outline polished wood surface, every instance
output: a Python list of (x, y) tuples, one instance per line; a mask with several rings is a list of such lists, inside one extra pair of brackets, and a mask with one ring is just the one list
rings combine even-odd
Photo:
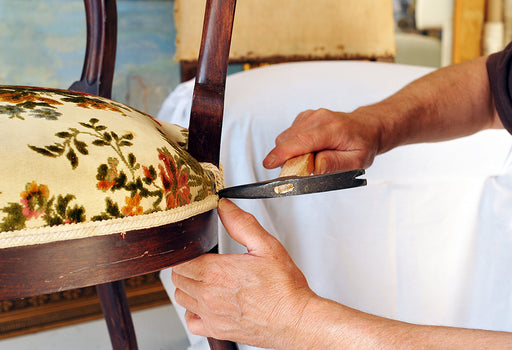
[(190, 117), (189, 138), (189, 152), (200, 161), (208, 162), (218, 165), (224, 104), (224, 94), (230, 47), (236, 0), (208, 0), (206, 6), (205, 19), (202, 38)]
[(208, 338), (208, 342), (211, 350), (238, 350), (238, 347), (236, 343)]
[(85, 92), (103, 97), (110, 98), (111, 96), (116, 54), (117, 40), (117, 11), (116, 0), (84, 0), (86, 16), (87, 30), (86, 49), (84, 63), (80, 80), (73, 83), (69, 89), (75, 91)]
[[(224, 105), (224, 97), (231, 39), (235, 10), (236, 0), (208, 0), (206, 4), (204, 24), (193, 96), (190, 119), (188, 152), (200, 161), (209, 162), (219, 166), (221, 135)], [(212, 350), (238, 350), (236, 343), (208, 338), (209, 345)]]
[(106, 283), (160, 270), (210, 251), (217, 244), (217, 211), (213, 210), (184, 221), (144, 230), (130, 231), (123, 234), (110, 235), (36, 245), (4, 249), (0, 261), (0, 278), (2, 282), (0, 290), (0, 298), (5, 300), (19, 298)]
[(124, 305), (128, 305), (124, 285), (122, 281), (119, 281), (101, 285), (96, 287), (109, 332), (113, 349), (136, 349), (138, 348), (132, 320), (129, 309)]

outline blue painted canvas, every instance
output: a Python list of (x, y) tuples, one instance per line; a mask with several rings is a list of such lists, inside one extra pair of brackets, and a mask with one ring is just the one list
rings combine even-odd
[[(0, 39), (2, 46), (0, 53), (0, 84), (13, 84), (65, 88), (80, 77), (85, 49), (85, 39), (86, 33), (83, 0), (0, 0)], [(179, 66), (173, 59), (175, 52), (175, 29), (173, 16), (174, 0), (118, 0), (118, 47), (113, 92), (113, 98), (146, 112), (155, 115), (164, 99), (180, 81)]]

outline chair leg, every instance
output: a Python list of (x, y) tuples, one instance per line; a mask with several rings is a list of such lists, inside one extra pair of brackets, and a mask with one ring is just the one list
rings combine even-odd
[(208, 340), (209, 346), (211, 350), (238, 350), (238, 348), (237, 344), (229, 341), (219, 340), (211, 338), (208, 338)]
[(123, 281), (117, 281), (96, 286), (97, 293), (99, 297), (104, 316), (108, 329), (113, 350), (137, 350), (138, 348), (133, 324), (128, 304)]

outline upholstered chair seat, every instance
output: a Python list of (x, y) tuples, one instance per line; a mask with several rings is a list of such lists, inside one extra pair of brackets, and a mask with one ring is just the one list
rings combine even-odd
[(217, 204), (216, 192), (223, 184), (218, 170), (214, 165), (200, 163), (186, 152), (187, 130), (155, 119), (126, 105), (104, 98), (72, 91), (14, 86), (0, 86), (0, 157), (2, 164), (0, 168), (0, 248), (38, 244), (103, 235), (124, 235), (131, 231), (180, 221), (215, 208)]

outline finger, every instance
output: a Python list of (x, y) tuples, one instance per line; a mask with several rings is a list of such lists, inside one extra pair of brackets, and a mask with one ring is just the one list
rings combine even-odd
[(311, 110), (307, 110), (298, 114), (290, 127), (286, 129), (282, 132), (276, 137), (276, 145), (286, 141), (294, 137), (299, 132), (310, 128), (316, 126), (315, 120), (309, 120), (315, 111)]
[(296, 135), (286, 141), (281, 143), (271, 150), (263, 161), (263, 166), (268, 169), (272, 169), (283, 165), (287, 160), (304, 154), (316, 152), (318, 150), (322, 149), (323, 144), (315, 140), (316, 138), (313, 133), (305, 133)]
[(315, 111), (316, 110), (309, 109), (302, 112), (300, 112), (292, 123), (292, 126), (299, 124), (310, 117)]
[(182, 290), (178, 288), (177, 287), (174, 293), (174, 296), (176, 303), (180, 305), (187, 310), (189, 310), (195, 313), (199, 313), (200, 312), (199, 308), (199, 304), (197, 300)]
[(273, 169), (281, 166), (290, 158), (292, 158), (296, 148), (293, 142), (289, 142), (287, 143), (283, 142), (276, 145), (266, 156), (263, 161), (263, 166), (268, 169)]
[(181, 290), (187, 294), (193, 297), (197, 296), (199, 289), (202, 283), (188, 277), (179, 273), (175, 271), (173, 267), (171, 278), (172, 282), (176, 288)]
[(315, 167), (314, 174), (325, 174), (334, 172), (339, 171), (345, 171), (352, 170), (360, 168), (354, 165), (358, 163), (348, 154), (352, 152), (346, 152), (334, 151), (328, 150), (317, 153), (315, 160)]
[(334, 116), (334, 112), (326, 109), (320, 109), (316, 110), (307, 110), (298, 114), (298, 115), (290, 127), (277, 136), (276, 141), (276, 146), (295, 138), (301, 134), (307, 133), (314, 129), (320, 128), (327, 126), (335, 120)]
[(193, 334), (201, 336), (208, 337), (212, 335), (207, 334), (203, 320), (196, 314), (192, 311), (186, 310), (185, 315), (185, 319), (187, 326), (188, 330)]
[(371, 165), (372, 159), (369, 155), (359, 150), (342, 151), (330, 150), (325, 150), (317, 153), (315, 157), (315, 167), (314, 174), (324, 174), (339, 171), (347, 171), (362, 168), (367, 168)]
[(229, 200), (222, 198), (219, 202), (218, 212), (221, 220), (224, 226), (231, 237), (244, 246), (247, 247), (249, 253), (258, 256), (262, 256), (273, 250), (276, 244), (280, 245), (278, 241), (263, 228), (257, 221), (254, 216), (244, 211)]
[(196, 258), (177, 265), (172, 268), (173, 275), (176, 274), (198, 281), (204, 281), (205, 277), (207, 274), (207, 267), (208, 269), (210, 259), (212, 259), (212, 254), (204, 254)]
[[(290, 127), (279, 134), (276, 138), (276, 147), (270, 151), (263, 161), (263, 166), (268, 169), (272, 169), (283, 165), (285, 161), (293, 157), (306, 153), (310, 153), (311, 152), (300, 150), (292, 150), (293, 153), (287, 152), (287, 145), (292, 144), (287, 141), (293, 140), (297, 137), (298, 133), (304, 132), (306, 130), (311, 128), (312, 124), (307, 121), (309, 118), (315, 111), (311, 110), (307, 110), (298, 114)], [(305, 123), (305, 128), (300, 126)]]

